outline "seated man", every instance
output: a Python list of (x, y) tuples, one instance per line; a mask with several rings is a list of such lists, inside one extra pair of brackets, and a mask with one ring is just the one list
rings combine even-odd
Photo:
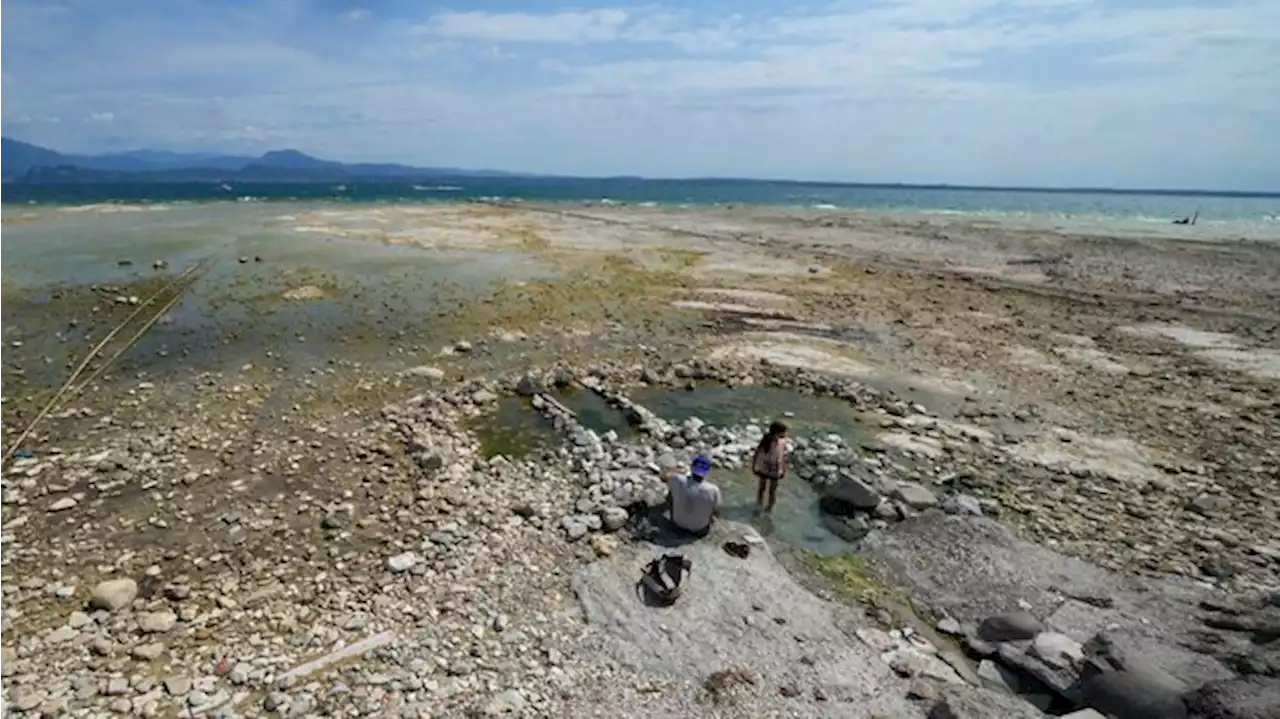
[(711, 460), (704, 455), (699, 455), (693, 459), (690, 473), (677, 476), (669, 481), (669, 499), (672, 522), (676, 528), (687, 534), (698, 537), (706, 536), (710, 530), (713, 517), (719, 513), (721, 498), (720, 489), (706, 479), (711, 467)]

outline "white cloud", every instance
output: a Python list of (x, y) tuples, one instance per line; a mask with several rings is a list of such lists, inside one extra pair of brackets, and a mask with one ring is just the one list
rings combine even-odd
[(350, 22), (361, 22), (370, 18), (372, 14), (367, 8), (352, 8), (340, 14), (341, 19)]
[(629, 11), (619, 8), (603, 8), (583, 11), (564, 11), (547, 14), (517, 13), (500, 13), (477, 11), (438, 13), (428, 22), (415, 28), (416, 32), (448, 40), (511, 43), (592, 43), (609, 42), (617, 39), (621, 29), (630, 19)]
[(90, 121), (103, 123), (112, 122), (115, 118), (115, 114), (112, 112), (107, 111), (103, 112), (96, 112), (90, 113), (87, 119)]

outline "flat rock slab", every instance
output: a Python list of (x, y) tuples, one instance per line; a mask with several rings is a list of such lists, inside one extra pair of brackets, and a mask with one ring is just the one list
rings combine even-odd
[(1191, 583), (1130, 577), (1108, 571), (1018, 538), (1008, 527), (982, 517), (954, 516), (931, 512), (867, 535), (858, 551), (886, 567), (891, 580), (934, 609), (974, 625), (989, 617), (1027, 607), (1051, 629), (1083, 644), (1104, 628), (1123, 645), (1149, 658), (1155, 665), (1193, 687), (1208, 681), (1231, 677), (1232, 673), (1216, 659), (1187, 649), (1201, 627), (1197, 603), (1213, 593)]
[[(643, 543), (624, 547), (617, 555), (582, 568), (572, 583), (589, 624), (601, 631), (581, 649), (602, 653), (601, 664), (619, 664), (637, 675), (659, 676), (679, 689), (650, 692), (626, 707), (628, 716), (706, 715), (719, 710), (724, 716), (871, 717), (919, 719), (929, 707), (906, 699), (910, 682), (896, 675), (874, 650), (855, 637), (856, 630), (871, 625), (858, 609), (821, 599), (797, 583), (764, 544), (753, 545), (748, 559), (733, 558), (720, 547), (725, 540), (735, 538), (743, 528), (722, 524), (707, 538), (672, 550)], [(693, 562), (681, 596), (673, 607), (648, 607), (635, 588), (647, 561), (669, 551), (679, 551)], [(738, 688), (737, 705), (707, 703), (703, 683), (712, 672), (739, 667), (751, 675), (754, 683)], [(593, 706), (590, 691), (573, 702), (574, 716), (607, 716), (617, 706), (616, 685), (611, 691), (614, 708)], [(966, 698), (979, 705), (989, 692), (960, 688)]]

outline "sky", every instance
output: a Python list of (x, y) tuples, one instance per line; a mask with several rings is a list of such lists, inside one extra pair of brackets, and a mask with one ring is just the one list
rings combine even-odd
[(694, 3), (378, 0), (5, 0), (2, 13), (3, 134), (70, 153), (147, 148), (252, 154), (289, 147), (330, 159), (587, 175), (722, 176), (877, 182), (1280, 190), (1280, 0), (881, 0), (877, 1), (707, 0)]

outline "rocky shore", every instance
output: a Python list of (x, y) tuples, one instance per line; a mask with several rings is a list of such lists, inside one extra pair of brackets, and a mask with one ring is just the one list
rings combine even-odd
[[(1203, 305), (1234, 302), (1224, 287), (1189, 301), (1115, 299), (1119, 289), (1163, 297), (1159, 277), (1185, 280), (1189, 270), (1160, 253), (1128, 279), (1087, 273), (1093, 243), (1075, 238), (1052, 283), (1015, 285), (931, 261), (906, 269), (901, 256), (873, 261), (835, 240), (843, 228), (770, 217), (781, 237), (813, 229), (813, 244), (761, 245), (768, 224), (746, 234), (709, 222), (693, 258), (654, 249), (662, 232), (684, 232), (685, 215), (633, 211), (626, 233), (663, 262), (589, 283), (509, 287), (474, 304), (477, 326), (425, 351), (393, 347), (391, 365), (335, 357), (306, 371), (286, 370), (275, 348), (257, 362), (176, 378), (119, 370), (91, 395), (60, 408), (3, 471), (3, 677), (5, 712), (35, 716), (676, 716), (1042, 717), (1093, 709), (1105, 716), (1274, 717), (1280, 630), (1280, 413), (1267, 359), (1277, 338), (1261, 285), (1231, 316), (1205, 314)], [(664, 416), (641, 398), (717, 387), (744, 393), (762, 386), (847, 407), (849, 429), (795, 433), (791, 481), (813, 495), (812, 524), (842, 541), (840, 553), (813, 554), (767, 536), (767, 527), (725, 522), (708, 541), (676, 548), (694, 561), (686, 596), (668, 611), (644, 606), (632, 590), (645, 561), (673, 548), (647, 519), (664, 496), (660, 472), (705, 451), (726, 483), (739, 475), (774, 406), (735, 410), (733, 421)], [(556, 440), (527, 452), (486, 452), (485, 430), (512, 408)], [(585, 393), (622, 420), (605, 428), (571, 406)], [(1203, 261), (1224, 279), (1248, 262), (1226, 251)], [(900, 229), (915, 242), (960, 251), (922, 228)], [(1247, 247), (1253, 273), (1274, 265), (1265, 247)], [(1123, 242), (1092, 257), (1140, 257), (1140, 248)], [(752, 546), (745, 560), (720, 549), (731, 538)], [(1001, 249), (981, 237), (984, 259)], [(6, 435), (16, 423), (6, 396)]]

